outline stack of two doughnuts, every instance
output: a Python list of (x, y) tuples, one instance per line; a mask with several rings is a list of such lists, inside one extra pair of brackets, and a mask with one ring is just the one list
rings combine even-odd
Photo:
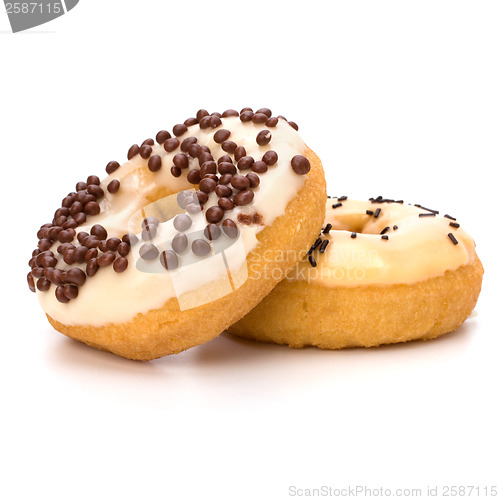
[(54, 329), (94, 347), (131, 359), (148, 360), (179, 352), (212, 339), (226, 329), (241, 337), (299, 347), (310, 345), (332, 349), (353, 346), (369, 346), (437, 336), (457, 328), (471, 312), (478, 297), (483, 271), (472, 240), (451, 216), (440, 217), (437, 211), (378, 197), (365, 202), (326, 197), (324, 173), (319, 159), (300, 138), (297, 125), (263, 107), (256, 111), (247, 108), (216, 113), (203, 111), (168, 130), (129, 148), (127, 163), (108, 162), (106, 170), (109, 175), (102, 181), (92, 174), (63, 199), (51, 222), (40, 227), (38, 244), (32, 255), (28, 280)]

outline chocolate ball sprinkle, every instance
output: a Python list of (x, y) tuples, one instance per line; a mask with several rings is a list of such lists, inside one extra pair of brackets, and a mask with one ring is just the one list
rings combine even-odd
[(250, 156), (243, 156), (238, 162), (237, 166), (239, 170), (243, 170), (250, 169), (254, 163), (254, 159)]
[(188, 137), (181, 142), (180, 147), (181, 151), (185, 153), (186, 152), (188, 152), (190, 147), (198, 142), (196, 137)]
[(259, 176), (255, 173), (249, 173), (245, 176), (250, 180), (250, 186), (251, 188), (255, 188), (260, 184), (260, 180)]
[(198, 123), (201, 119), (210, 115), (208, 111), (204, 109), (199, 109), (196, 114), (196, 118), (198, 121)]
[(203, 178), (200, 182), (199, 185), (199, 189), (205, 193), (209, 193), (215, 190), (217, 183), (214, 179), (207, 178)]
[(252, 171), (256, 173), (261, 174), (267, 172), (268, 168), (267, 163), (266, 163), (263, 161), (257, 161), (255, 162), (254, 162), (251, 168)]
[(221, 221), (224, 215), (224, 210), (219, 206), (211, 206), (206, 212), (206, 220), (210, 223), (217, 223)]
[(99, 204), (93, 201), (89, 201), (91, 202), (86, 203), (84, 207), (84, 212), (88, 215), (97, 215), (100, 213), (100, 209)]
[[(145, 229), (151, 226), (157, 226), (161, 223), (160, 222), (156, 217), (152, 216), (147, 216), (149, 217), (145, 217), (142, 222), (141, 225), (142, 228)], [(124, 236), (122, 239), (125, 241)]]
[(199, 120), (199, 125), (200, 129), (205, 129), (209, 127), (210, 127), (211, 120), (211, 116), (205, 116)]
[(192, 202), (192, 198), (193, 194), (191, 191), (183, 190), (185, 191), (181, 191), (177, 194), (176, 201), (180, 208), (185, 209), (186, 205)]
[(188, 153), (192, 158), (196, 158), (201, 154), (202, 150), (200, 146), (200, 145), (195, 143), (188, 147)]
[(181, 176), (182, 172), (182, 171), (179, 167), (175, 166), (172, 166), (170, 170), (171, 173), (173, 177), (177, 178)]
[(89, 187), (88, 185), (87, 191), (89, 194), (95, 196), (96, 199), (102, 198), (104, 196), (104, 192), (102, 188), (100, 186), (94, 185), (90, 185)]
[(71, 268), (66, 272), (65, 279), (66, 283), (69, 283), (80, 286), (84, 284), (86, 280), (86, 275), (84, 271), (76, 267), (72, 268)]
[(108, 174), (110, 174), (117, 170), (120, 166), (120, 164), (119, 163), (115, 161), (112, 161), (108, 163), (105, 169)]
[(226, 185), (230, 183), (232, 179), (233, 175), (228, 173), (220, 176), (219, 183), (223, 185)]
[(157, 155), (153, 155), (149, 158), (148, 163), (148, 167), (151, 172), (156, 172), (160, 170), (162, 166), (162, 160), (161, 156)]
[(150, 145), (146, 144), (145, 144), (141, 146), (139, 150), (139, 154), (143, 159), (147, 159), (151, 156), (152, 152), (152, 148)]
[(270, 131), (265, 129), (259, 132), (256, 138), (256, 141), (258, 145), (263, 146), (267, 145), (270, 141), (272, 136)]
[(50, 287), (51, 286), (51, 282), (47, 279), (45, 278), (41, 278), (37, 280), (36, 286), (38, 290), (43, 292), (47, 291)]
[(239, 116), (239, 112), (233, 109), (228, 109), (222, 113), (222, 117), (235, 117)]
[(297, 131), (298, 131), (299, 127), (298, 126), (295, 122), (291, 121), (288, 121), (288, 123), (291, 127)]
[(222, 229), (225, 235), (233, 239), (237, 238), (239, 231), (237, 226), (235, 222), (231, 219), (225, 219), (222, 224)]
[(246, 189), (241, 191), (236, 195), (235, 194), (234, 201), (235, 205), (242, 206), (244, 206), (250, 204), (253, 200), (254, 196), (254, 192), (250, 189)]
[(270, 109), (268, 108), (261, 108), (256, 111), (257, 115), (259, 113), (263, 114), (268, 118), (270, 118), (272, 115), (272, 113)]
[(200, 169), (192, 169), (187, 175), (187, 180), (192, 184), (199, 184), (200, 180), (201, 180)]
[(265, 123), (266, 126), (269, 127), (276, 127), (278, 123), (279, 119), (276, 117), (270, 117)]
[(232, 158), (228, 155), (227, 154), (220, 156), (217, 160), (217, 164), (220, 165), (220, 164), (225, 162), (226, 163), (233, 163)]
[(200, 170), (200, 174), (201, 178), (203, 178), (209, 174), (216, 174), (217, 170), (217, 165), (215, 161), (205, 161), (201, 166)]
[(198, 200), (201, 205), (205, 204), (208, 200), (208, 194), (202, 191), (196, 191), (195, 193), (198, 199)]
[(178, 147), (180, 143), (178, 139), (176, 138), (169, 138), (171, 139), (167, 139), (164, 143), (164, 149), (168, 152), (173, 152)]
[(188, 168), (189, 164), (189, 159), (187, 155), (183, 153), (178, 153), (173, 157), (173, 161), (174, 165), (182, 169), (184, 169)]
[(226, 211), (231, 210), (235, 207), (234, 203), (232, 202), (230, 198), (225, 197), (221, 197), (218, 201), (218, 205), (224, 210)]
[(241, 112), (239, 117), (242, 123), (243, 122), (250, 122), (252, 119), (254, 115), (255, 114), (251, 111), (247, 110), (248, 111), (243, 111)]
[(99, 268), (99, 266), (97, 262), (97, 258), (93, 257), (95, 258), (92, 258), (87, 261), (86, 272), (87, 276), (90, 277), (94, 276), (97, 272)]
[(211, 223), (206, 226), (204, 230), (204, 234), (207, 239), (211, 241), (218, 239), (221, 233), (221, 230), (219, 226), (215, 224)]
[(76, 248), (75, 253), (75, 258), (76, 262), (81, 264), (82, 263), (85, 261), (85, 257), (89, 249), (85, 246), (80, 246)]
[(94, 175), (91, 175), (87, 177), (87, 186), (94, 185), (98, 186), (100, 184), (100, 180), (98, 176)]
[(114, 194), (119, 190), (120, 186), (120, 182), (118, 179), (114, 179), (108, 184), (107, 189), (109, 193)]
[(237, 170), (235, 166), (231, 163), (227, 162), (223, 162), (218, 165), (218, 172), (223, 175), (228, 173), (233, 175), (236, 174)]
[(211, 245), (205, 240), (201, 239), (197, 239), (192, 242), (192, 243), (191, 247), (192, 251), (196, 256), (203, 257), (211, 253)]
[(106, 247), (105, 247), (107, 251), (116, 251), (121, 242), (121, 240), (120, 239), (116, 237), (111, 237), (113, 238), (109, 238), (106, 242)]
[(67, 297), (64, 291), (64, 287), (62, 286), (57, 286), (55, 293), (57, 300), (62, 303), (68, 303), (70, 299)]
[(29, 288), (32, 292), (36, 292), (34, 280), (33, 276), (31, 272), (30, 271), (27, 275), (27, 279), (29, 287)]
[(236, 151), (237, 147), (237, 145), (234, 141), (228, 140), (224, 141), (223, 141), (221, 145), (223, 151), (232, 154)]
[(188, 127), (192, 126), (198, 123), (198, 120), (196, 118), (192, 117), (190, 118), (189, 118), (184, 121), (184, 125), (186, 125)]
[(73, 235), (69, 230), (63, 230), (59, 232), (58, 238), (61, 243), (71, 242), (72, 241), (74, 236)]
[(234, 156), (237, 163), (241, 158), (242, 158), (246, 156), (246, 149), (242, 146), (238, 146), (234, 152)]
[(159, 253), (158, 249), (154, 244), (150, 243), (145, 243), (140, 247), (139, 252), (140, 257), (144, 259), (145, 260), (152, 260), (158, 257)]
[(210, 119), (210, 125), (212, 128), (216, 128), (220, 126), (222, 123), (221, 119), (217, 114), (213, 114)]
[(156, 140), (158, 144), (163, 144), (166, 140), (171, 138), (171, 134), (168, 131), (162, 130), (158, 132), (156, 136)]
[(100, 224), (97, 224), (93, 225), (90, 231), (90, 234), (94, 236), (100, 240), (105, 240), (107, 237), (107, 232), (105, 228), (101, 225)]
[(262, 160), (264, 162), (269, 166), (270, 166), (274, 165), (277, 161), (278, 160), (278, 156), (276, 152), (272, 150), (269, 150), (263, 155)]
[(130, 246), (134, 246), (139, 240), (135, 234), (131, 233), (127, 233), (122, 236), (122, 241), (130, 245)]
[(65, 285), (63, 288), (63, 292), (65, 296), (69, 299), (75, 299), (78, 295), (78, 289), (76, 286), (72, 285)]
[(116, 259), (113, 263), (113, 268), (116, 273), (121, 273), (125, 271), (127, 269), (128, 265), (128, 261), (125, 257), (121, 256)]
[(187, 236), (183, 233), (179, 233), (174, 236), (174, 237), (171, 244), (172, 245), (172, 249), (177, 253), (181, 253), (186, 250), (188, 244), (188, 240)]
[(224, 129), (220, 129), (215, 133), (213, 138), (216, 143), (221, 144), (228, 139), (231, 134), (230, 130)]
[(104, 252), (97, 260), (97, 264), (98, 262), (99, 267), (106, 267), (110, 265), (115, 261), (116, 255), (112, 252)]
[(160, 262), (163, 267), (167, 270), (173, 270), (177, 268), (179, 263), (177, 254), (174, 251), (168, 250), (161, 252), (160, 258)]
[(261, 124), (266, 122), (268, 118), (264, 113), (258, 113), (258, 112), (254, 114), (252, 118), (252, 122), (257, 124)]
[(293, 157), (291, 161), (291, 165), (293, 169), (296, 173), (300, 175), (304, 175), (308, 173), (309, 172), (311, 167), (310, 164), (309, 160), (304, 156), (300, 155), (297, 155)]
[(240, 175), (234, 175), (231, 181), (231, 185), (236, 189), (238, 190), (242, 190), (246, 189), (251, 186), (250, 185), (250, 181), (246, 176)]
[(218, 185), (215, 190), (216, 193), (218, 197), (230, 197), (233, 193), (232, 189), (228, 186), (224, 185)]
[(124, 257), (125, 256), (130, 252), (130, 245), (123, 241), (118, 245), (117, 249), (117, 253), (118, 251), (119, 255)]
[(174, 135), (178, 137), (182, 135), (187, 132), (188, 129), (186, 125), (184, 124), (178, 124), (173, 127), (173, 131)]
[(187, 230), (191, 227), (192, 223), (192, 219), (186, 214), (179, 214), (174, 218), (173, 223), (174, 227), (180, 232), (183, 232)]
[(131, 146), (127, 154), (128, 161), (129, 160), (130, 160), (138, 154), (140, 149), (138, 145), (136, 144), (135, 144)]

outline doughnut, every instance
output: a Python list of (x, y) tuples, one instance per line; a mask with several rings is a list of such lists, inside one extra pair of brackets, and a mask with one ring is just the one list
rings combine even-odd
[(315, 239), (324, 219), (326, 194), (324, 173), (320, 160), (305, 144), (298, 133), (298, 126), (282, 116), (274, 116), (269, 108), (245, 108), (210, 114), (205, 109), (172, 128), (172, 133), (162, 129), (156, 136), (131, 146), (123, 164), (111, 160), (106, 167), (107, 176), (101, 181), (95, 174), (76, 184), (76, 189), (64, 197), (51, 222), (41, 226), (37, 234), (38, 243), (29, 262), (28, 284), (55, 330), (93, 347), (131, 359), (148, 360), (179, 352), (214, 338), (249, 311), (293, 268)]
[(350, 200), (345, 196), (328, 199), (324, 227), (303, 261), (255, 308), (242, 319), (229, 328), (230, 333), (243, 338), (288, 345), (297, 348), (315, 346), (324, 349), (337, 349), (360, 346), (370, 347), (419, 339), (432, 339), (458, 328), (472, 312), (480, 293), (483, 271), (473, 240), (451, 215), (439, 216), (439, 212), (419, 205), (404, 204), (402, 200), (386, 199), (380, 196), (364, 201)]

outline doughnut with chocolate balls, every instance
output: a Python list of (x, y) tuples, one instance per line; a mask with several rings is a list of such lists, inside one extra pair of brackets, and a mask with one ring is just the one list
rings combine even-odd
[(62, 201), (51, 222), (43, 225), (38, 232), (38, 244), (29, 262), (28, 285), (36, 293), (49, 321), (55, 329), (88, 345), (132, 359), (148, 360), (179, 352), (212, 339), (252, 309), (291, 270), (314, 241), (323, 221), (326, 196), (324, 173), (319, 159), (300, 138), (295, 123), (273, 115), (267, 107), (256, 111), (246, 107), (241, 113), (231, 109), (219, 114), (200, 109), (195, 116), (129, 148), (126, 163), (111, 161), (106, 166), (107, 177), (101, 180), (93, 174), (80, 183)]
[(458, 328), (472, 312), (480, 293), (483, 269), (472, 239), (453, 217), (419, 205), (408, 205), (399, 200), (387, 199), (380, 196), (366, 201), (355, 201), (343, 196), (327, 200), (326, 220), (322, 231), (311, 247), (306, 258), (253, 310), (229, 328), (230, 333), (245, 338), (288, 345), (292, 347), (316, 346), (325, 349), (336, 349), (359, 346), (369, 347), (418, 339), (432, 339)]

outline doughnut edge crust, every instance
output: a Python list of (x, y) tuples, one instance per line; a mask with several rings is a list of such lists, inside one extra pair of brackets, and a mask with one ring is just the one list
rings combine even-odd
[(476, 254), (474, 262), (460, 267), (445, 274), (412, 284), (376, 285), (331, 288), (302, 281), (283, 281), (249, 314), (228, 329), (231, 334), (248, 339), (287, 345), (296, 348), (314, 346), (324, 349), (339, 349), (351, 347), (374, 347), (384, 344), (433, 339), (458, 329), (474, 309), (481, 289), (483, 266)]
[[(248, 278), (242, 286), (230, 294), (204, 305), (181, 312), (176, 298), (171, 299), (161, 308), (137, 315), (130, 321), (119, 324), (112, 323), (101, 327), (64, 325), (47, 315), (50, 324), (60, 333), (96, 348), (135, 360), (150, 360), (176, 353), (206, 342), (214, 338), (246, 314), (267, 295), (296, 264), (298, 260), (298, 253), (307, 249), (314, 240), (322, 225), (325, 214), (326, 186), (323, 168), (319, 158), (307, 147), (306, 154), (312, 167), (302, 188), (286, 207), (285, 213), (276, 219), (273, 224), (264, 228), (257, 236), (259, 244), (247, 257)], [(276, 259), (279, 253), (287, 250), (285, 259)], [(255, 279), (265, 271), (266, 277)]]

